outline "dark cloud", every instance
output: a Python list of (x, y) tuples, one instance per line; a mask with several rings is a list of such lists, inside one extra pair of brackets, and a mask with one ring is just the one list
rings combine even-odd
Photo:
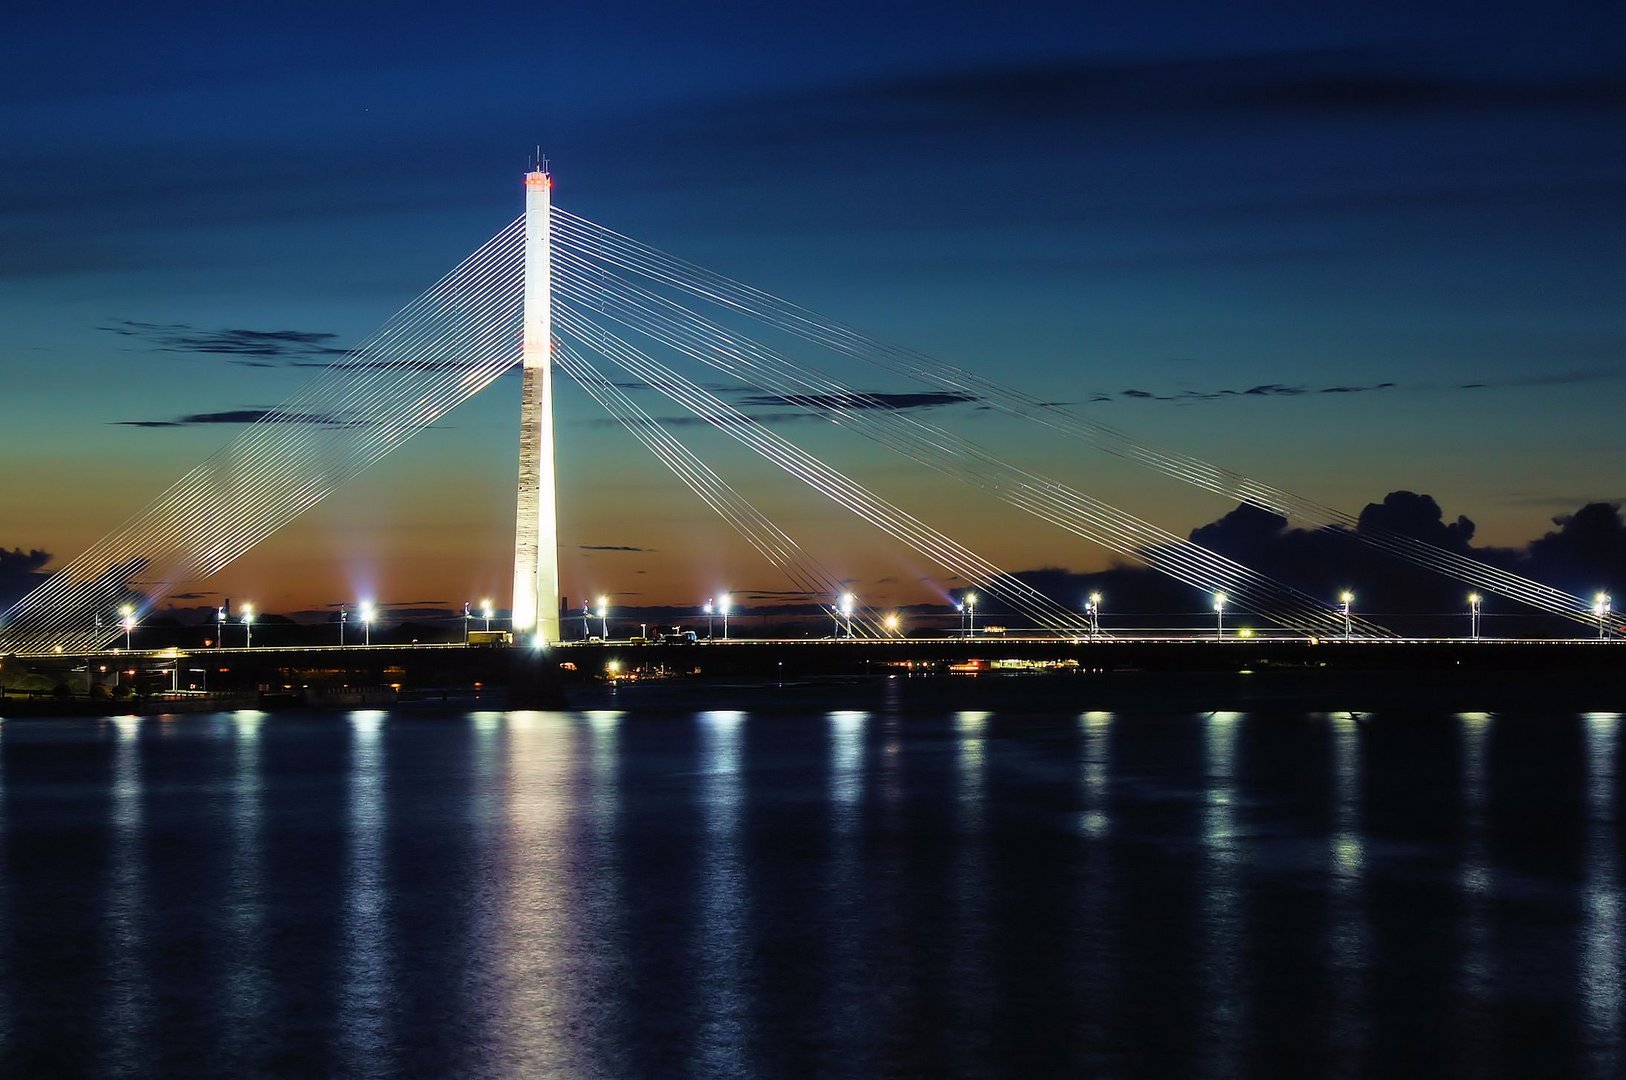
[(657, 550), (642, 547), (619, 545), (591, 545), (583, 544), (578, 546), (579, 550), (614, 552), (647, 552)]
[(43, 582), (48, 576), (42, 569), (50, 562), (51, 556), (48, 552), (37, 549), (28, 550), (0, 548), (0, 612)]
[(117, 320), (101, 328), (120, 336), (138, 339), (155, 351), (231, 356), (232, 362), (253, 367), (272, 367), (299, 362), (299, 366), (308, 366), (313, 357), (331, 359), (349, 355), (349, 351), (337, 345), (338, 335), (333, 333), (293, 330), (259, 330), (236, 328), (205, 330), (183, 323), (154, 323), (135, 320)]
[[(1312, 387), (1303, 385), (1263, 384), (1241, 389), (1224, 389), (1208, 391), (1186, 390), (1168, 394), (1161, 394), (1142, 389), (1126, 389), (1118, 392), (1118, 397), (1133, 399), (1172, 402), (1193, 402), (1219, 400), (1238, 397), (1295, 397), (1320, 394), (1349, 394), (1382, 391), (1398, 388), (1392, 381), (1361, 385), (1346, 384), (1323, 387)], [(1112, 394), (1098, 393), (1090, 399), (1092, 403), (1108, 402), (1114, 399)]]
[(902, 411), (933, 408), (978, 400), (974, 396), (957, 392), (913, 392), (905, 393), (752, 395), (742, 399), (746, 405), (768, 407), (793, 407), (826, 410), (865, 410)]
[[(1248, 505), (1242, 505), (1191, 533), (1191, 541), (1333, 605), (1343, 590), (1354, 590), (1361, 611), (1415, 616), (1412, 631), (1461, 634), (1468, 585), (1390, 556), (1357, 539), (1350, 530), (1293, 528), (1286, 518)], [(1449, 521), (1437, 500), (1425, 494), (1397, 490), (1362, 510), (1355, 532), (1383, 531), (1412, 537), (1587, 598), (1599, 591), (1626, 591), (1626, 526), (1618, 503), (1594, 502), (1554, 519), (1555, 529), (1521, 549), (1474, 547), (1475, 523), (1463, 515)], [(1016, 576), (1061, 603), (1076, 608), (1092, 590), (1104, 593), (1108, 610), (1124, 615), (1203, 611), (1206, 599), (1196, 590), (1139, 565), (1121, 565), (1102, 572), (1084, 574), (1055, 566), (1019, 572)], [(1508, 615), (1525, 612), (1516, 603), (1488, 596), (1486, 611)], [(1574, 634), (1575, 625), (1548, 619), (1545, 632)], [(985, 598), (989, 614), (1001, 613), (996, 598)], [(1521, 625), (1519, 632), (1542, 632), (1537, 621)]]
[(272, 409), (239, 409), (219, 412), (190, 414), (164, 421), (147, 420), (143, 421), (133, 420), (113, 422), (117, 425), (147, 428), (166, 428), (205, 425), (266, 423), (336, 427), (351, 426), (354, 422), (336, 414), (304, 413), (290, 413)]

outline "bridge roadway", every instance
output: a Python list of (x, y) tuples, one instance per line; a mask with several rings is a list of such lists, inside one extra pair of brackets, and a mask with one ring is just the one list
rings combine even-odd
[(124, 685), (149, 698), (174, 690), (240, 697), (254, 694), (353, 705), (360, 687), (409, 695), (431, 691), (448, 694), (503, 689), (513, 707), (560, 708), (569, 689), (610, 682), (649, 684), (680, 678), (689, 681), (1036, 673), (1246, 678), (1298, 684), (1363, 689), (1382, 683), (1396, 689), (1451, 681), (1542, 700), (1566, 687), (1587, 686), (1586, 708), (1626, 708), (1626, 644), (1617, 640), (1401, 639), (1314, 640), (1302, 636), (1204, 637), (1171, 635), (1064, 639), (1002, 635), (917, 639), (717, 639), (692, 643), (604, 641), (562, 643), (550, 648), (453, 644), (368, 645), (136, 650), (3, 658), (83, 694), (88, 693), (85, 670), (111, 692)]

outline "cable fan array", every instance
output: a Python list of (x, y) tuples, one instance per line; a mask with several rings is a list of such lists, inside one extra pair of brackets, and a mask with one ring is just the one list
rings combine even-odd
[(1183, 453), (1154, 446), (1116, 429), (973, 372), (944, 363), (924, 353), (881, 342), (815, 312), (676, 257), (558, 208), (553, 211), (556, 246), (573, 256), (594, 281), (609, 268), (622, 270), (744, 315), (818, 345), (942, 391), (967, 395), (1013, 416), (1021, 417), (1083, 440), (1112, 455), (1129, 460), (1205, 490), (1322, 528), (1340, 530), (1386, 553), (1477, 588), (1577, 622), (1590, 623), (1595, 617), (1589, 600), (1394, 531), (1369, 525), (1357, 528), (1358, 517)]
[(19, 652), (100, 648), (120, 632), (105, 615), (124, 600), (151, 606), (176, 587), (207, 578), (332, 493), (335, 489), (492, 382), (516, 360), (520, 323), (523, 230), (518, 220), (497, 233), (344, 358), (328, 367), (174, 484), (143, 509), (0, 616), (0, 649)]

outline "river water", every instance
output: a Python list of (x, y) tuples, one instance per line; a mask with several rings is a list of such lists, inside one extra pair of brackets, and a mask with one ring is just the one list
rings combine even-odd
[(0, 726), (0, 1076), (48, 1075), (791, 1076), (1621, 1076), (1626, 928), (1622, 926), (1621, 715), (1210, 713), (1168, 709), (959, 711), (894, 702), (852, 709), (809, 695), (769, 706), (506, 713), (454, 709), (8, 721)]

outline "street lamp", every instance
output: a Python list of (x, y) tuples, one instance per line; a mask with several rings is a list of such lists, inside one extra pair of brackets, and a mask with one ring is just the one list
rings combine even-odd
[(339, 627), (339, 644), (342, 648), (345, 643), (346, 626), (348, 618), (348, 608), (346, 604), (341, 604), (338, 621)]
[(482, 616), (484, 620), (484, 629), (489, 632), (491, 620), (493, 616), (493, 605), (491, 599), (486, 599), (482, 601)]
[(955, 609), (960, 615), (959, 627), (962, 638), (965, 636), (965, 606), (963, 601), (956, 601), (954, 605)]
[(1341, 607), (1344, 626), (1344, 639), (1347, 643), (1351, 637), (1351, 608), (1354, 598), (1354, 593), (1346, 590), (1340, 596)]
[(245, 648), (252, 648), (252, 627), (254, 616), (254, 609), (252, 603), (245, 603), (243, 607), (242, 622), (245, 628)]
[(721, 597), (718, 603), (719, 614), (721, 615), (723, 623), (723, 639), (727, 641), (729, 636), (728, 625), (728, 621), (731, 605), (731, 596), (725, 592)]
[(967, 613), (967, 621), (970, 638), (974, 638), (975, 632), (975, 608), (977, 600), (977, 596), (973, 591), (966, 594), (965, 602)]
[(840, 603), (840, 613), (846, 624), (846, 637), (853, 638), (852, 619), (855, 603), (855, 598), (852, 593), (848, 592), (842, 595)]
[(1611, 610), (1611, 598), (1608, 594), (1600, 592), (1596, 595), (1593, 611), (1598, 620), (1599, 632), (1599, 639), (1604, 640), (1606, 636), (1605, 627), (1607, 618)]
[(359, 609), (360, 618), (364, 627), (364, 644), (370, 647), (370, 629), (376, 614), (375, 608), (371, 602), (363, 602)]
[(712, 639), (714, 631), (714, 616), (715, 608), (714, 601), (709, 598), (705, 601), (704, 608), (704, 612), (708, 621), (708, 627), (707, 640)]
[(1468, 598), (1470, 609), (1470, 621), (1471, 639), (1477, 641), (1480, 637), (1480, 609), (1482, 598), (1478, 593), (1471, 593)]
[(897, 636), (901, 636), (900, 629), (900, 616), (895, 612), (891, 612), (884, 617), (883, 626), (888, 633)]
[(121, 624), (126, 636), (126, 651), (131, 651), (131, 636), (135, 623), (135, 615), (134, 608), (127, 604), (120, 607)]
[(472, 617), (471, 606), (470, 602), (465, 602), (463, 609), (463, 618), (465, 634), (465, 646), (470, 642), (470, 621)]
[(1091, 637), (1098, 637), (1100, 632), (1099, 620), (1102, 597), (1099, 592), (1092, 592), (1088, 598), (1086, 604), (1086, 611), (1089, 623), (1089, 630)]
[(1226, 592), (1215, 592), (1213, 604), (1216, 615), (1216, 641), (1223, 636), (1223, 614), (1228, 598)]
[(601, 637), (608, 642), (607, 622), (608, 600), (607, 596), (600, 596), (598, 602), (596, 614), (601, 619)]
[(218, 607), (216, 615), (217, 627), (216, 648), (224, 648), (224, 626), (226, 619), (226, 611), (224, 605)]

